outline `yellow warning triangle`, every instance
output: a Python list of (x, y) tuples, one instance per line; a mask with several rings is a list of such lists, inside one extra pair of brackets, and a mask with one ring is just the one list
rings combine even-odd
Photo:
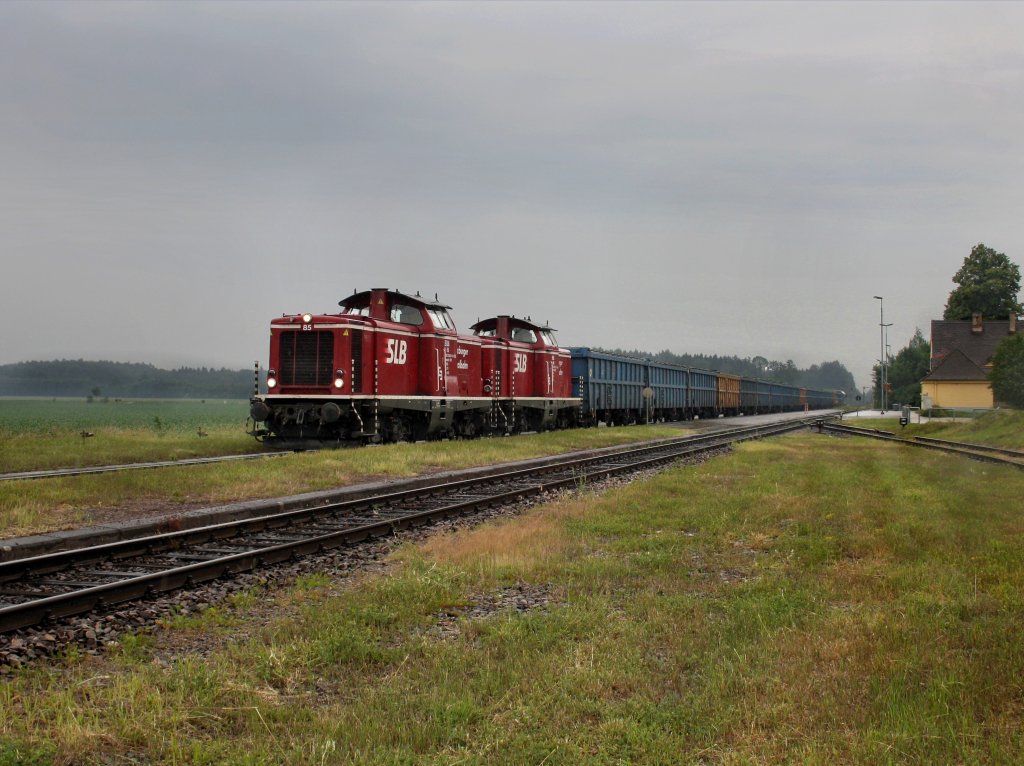
[(343, 337), (347, 337), (349, 335), (349, 331), (346, 329), (343, 334)]
[(383, 305), (384, 303), (383, 299), (381, 298), (379, 298), (378, 301), (378, 305)]

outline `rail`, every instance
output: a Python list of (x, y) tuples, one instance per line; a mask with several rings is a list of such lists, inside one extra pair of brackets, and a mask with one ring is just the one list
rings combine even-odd
[(195, 458), (186, 458), (175, 460), (103, 465), (35, 470), (0, 474), (0, 481), (30, 480), (35, 479), (72, 477), (93, 474), (128, 471), (133, 470), (209, 464), (224, 462), (239, 461), (277, 457), (289, 454), (288, 452), (265, 452)]
[(449, 483), (257, 517), (9, 561), (0, 563), (0, 632), (7, 632), (109, 607), (372, 538), (392, 534), (398, 530), (564, 488), (570, 488), (618, 474), (639, 471), (739, 442), (785, 433), (808, 426), (821, 418), (805, 418), (687, 437)]
[(1024, 459), (1024, 453), (993, 447), (919, 437), (907, 439), (884, 430), (855, 427), (843, 424), (822, 422), (818, 424), (818, 430), (868, 437), (901, 444), (935, 450), (966, 457), (985, 462), (1013, 466), (1024, 470), (1024, 463), (998, 456), (990, 453), (1005, 453)]

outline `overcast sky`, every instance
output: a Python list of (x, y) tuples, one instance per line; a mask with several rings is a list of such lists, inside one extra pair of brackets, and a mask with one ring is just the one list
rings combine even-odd
[(329, 311), (355, 289), (386, 287), (441, 296), (464, 331), (478, 318), (509, 312), (552, 322), (563, 344), (793, 359), (799, 366), (839, 358), (863, 386), (879, 353), (879, 301), (882, 294), (894, 352), (941, 313), (956, 269), (979, 241), (1024, 263), (1024, 6), (1020, 3), (254, 3), (0, 2), (0, 363), (63, 357), (241, 368), (266, 361), (270, 318), (285, 313)]

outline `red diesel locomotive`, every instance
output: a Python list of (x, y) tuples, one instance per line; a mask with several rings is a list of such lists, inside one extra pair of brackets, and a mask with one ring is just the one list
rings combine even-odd
[(272, 321), (267, 394), (251, 399), (251, 417), (260, 427), (252, 432), (281, 446), (413, 440), (547, 429), (571, 425), (581, 400), (572, 398), (570, 352), (557, 346), (552, 329), (517, 317), (501, 316), (475, 323), (473, 336), (459, 335), (444, 303), (385, 289), (357, 292), (340, 302), (340, 314), (284, 316)]

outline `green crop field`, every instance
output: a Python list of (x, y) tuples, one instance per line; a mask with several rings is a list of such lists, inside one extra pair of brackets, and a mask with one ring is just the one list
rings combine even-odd
[(162, 400), (140, 399), (93, 400), (62, 398), (0, 398), (0, 436), (24, 433), (47, 433), (52, 434), (106, 428), (197, 431), (200, 427), (206, 429), (231, 425), (243, 431), (248, 412), (248, 402), (244, 400)]
[(136, 462), (250, 452), (262, 449), (261, 445), (245, 434), (248, 402), (244, 400), (95, 400), (51, 398), (1, 398), (0, 403), (0, 472)]

